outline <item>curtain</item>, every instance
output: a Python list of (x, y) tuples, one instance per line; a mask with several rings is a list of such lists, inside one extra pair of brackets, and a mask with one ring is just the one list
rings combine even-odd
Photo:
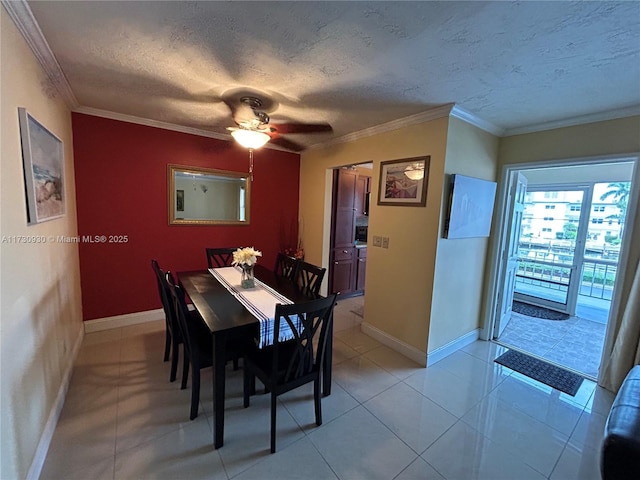
[(634, 279), (629, 294), (614, 341), (612, 352), (605, 362), (599, 381), (599, 385), (614, 393), (618, 391), (624, 379), (633, 366), (640, 364), (640, 261), (635, 270)]

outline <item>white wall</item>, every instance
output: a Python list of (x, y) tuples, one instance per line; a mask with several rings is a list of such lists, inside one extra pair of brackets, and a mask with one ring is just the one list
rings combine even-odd
[[(74, 349), (82, 337), (82, 327), (78, 251), (77, 244), (63, 244), (48, 240), (52, 236), (75, 236), (77, 232), (71, 122), (70, 112), (55, 94), (55, 90), (4, 9), (0, 7), (1, 35), (0, 119), (1, 133), (0, 207), (1, 211), (0, 232), (3, 240), (0, 244), (0, 351), (2, 375), (0, 401), (1, 437), (0, 478), (8, 480), (27, 477), (43, 433), (54, 408), (59, 404), (66, 376), (70, 372)], [(26, 207), (18, 116), (18, 107), (23, 107), (64, 142), (65, 172), (66, 216), (30, 227), (26, 223)], [(48, 242), (37, 244), (14, 243), (10, 236), (44, 236)]]

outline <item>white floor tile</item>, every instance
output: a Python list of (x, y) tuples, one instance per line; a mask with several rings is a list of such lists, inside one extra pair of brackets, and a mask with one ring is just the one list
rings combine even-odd
[(423, 454), (423, 458), (448, 480), (544, 480), (544, 476), (527, 465), (517, 456), (512, 454), (496, 443), (490, 440), (468, 425), (462, 422), (458, 422), (450, 429)]
[(495, 387), (494, 378), (485, 383), (484, 379), (478, 379), (472, 382), (464, 382), (457, 376), (444, 369), (433, 366), (422, 370), (406, 378), (404, 382), (436, 403), (457, 417), (461, 417), (471, 409)]
[(560, 458), (549, 480), (601, 480), (600, 467), (599, 468), (600, 451), (595, 449), (578, 449), (568, 444)]
[(497, 397), (490, 395), (476, 406), (461, 419), (498, 445), (520, 457), (522, 461), (546, 476), (550, 475), (569, 437), (563, 434), (528, 415), (511, 407)]
[(358, 407), (332, 422), (325, 427), (310, 433), (309, 438), (332, 469), (341, 479), (358, 480), (392, 479), (417, 457), (416, 453), (404, 444), (369, 412), (362, 407)]
[[(315, 413), (313, 397), (313, 384), (309, 383), (278, 397), (287, 410), (293, 417), (299, 426), (307, 433), (308, 433), (319, 427), (315, 424)], [(322, 397), (321, 402), (322, 416), (323, 426), (340, 416), (358, 406), (360, 404), (341, 387), (334, 382), (330, 396)]]
[(404, 383), (400, 383), (392, 387), (368, 401), (363, 405), (394, 433), (418, 454), (423, 452), (441, 435), (455, 423), (458, 419), (439, 406)]
[(299, 480), (305, 478), (312, 478), (316, 480), (334, 480), (338, 478), (308, 438), (304, 438), (273, 455), (269, 456), (259, 463), (239, 474), (233, 480), (263, 480), (267, 479), (290, 480)]
[(413, 462), (393, 480), (446, 480), (437, 471), (422, 458), (419, 457)]
[(407, 377), (419, 370), (424, 369), (424, 367), (386, 346), (383, 345), (365, 353), (363, 356), (372, 361), (393, 375), (402, 379)]
[(400, 381), (399, 379), (369, 360), (361, 356), (347, 360), (333, 367), (333, 378), (335, 382), (343, 388), (358, 401), (362, 403), (385, 390)]
[[(225, 402), (225, 445), (218, 451), (212, 448), (212, 369), (201, 370), (200, 416), (194, 421), (189, 420), (191, 379), (186, 390), (180, 391), (181, 364), (176, 383), (168, 382), (170, 363), (164, 361), (164, 321), (87, 334), (79, 353), (65, 404), (42, 470), (41, 479), (188, 478), (231, 478), (412, 479), (457, 480), (480, 479), (541, 479), (550, 474), (551, 480), (598, 478), (597, 457), (607, 414), (614, 396), (586, 380), (574, 398), (497, 365), (492, 360), (505, 349), (493, 343), (477, 341), (428, 368), (422, 368), (360, 331), (361, 317), (352, 312), (364, 303), (363, 296), (340, 300), (335, 324), (332, 396), (322, 398), (323, 426), (316, 427), (310, 384), (278, 398), (277, 454), (269, 454), (269, 395), (262, 394), (262, 385), (258, 382), (258, 395), (252, 396), (250, 409), (242, 408), (242, 370), (234, 371), (228, 363)], [(313, 470), (314, 476), (300, 474)]]
[(521, 411), (555, 429), (567, 436), (571, 435), (578, 421), (583, 410), (582, 406), (568, 400), (568, 396), (546, 385), (539, 383), (524, 382), (518, 377), (509, 377), (490, 394), (515, 409)]
[(222, 480), (227, 478), (219, 453), (212, 446), (212, 431), (207, 422), (200, 421), (182, 425), (179, 429), (123, 452), (118, 455), (115, 466), (115, 478), (124, 480), (140, 478), (151, 478), (168, 480), (182, 478), (191, 480), (202, 479)]

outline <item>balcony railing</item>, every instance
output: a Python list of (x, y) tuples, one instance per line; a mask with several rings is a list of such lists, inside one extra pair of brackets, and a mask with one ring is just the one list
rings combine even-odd
[[(517, 273), (516, 283), (527, 284), (552, 290), (558, 290), (566, 292), (568, 288), (571, 272), (571, 267), (557, 262), (541, 260), (538, 255), (532, 257), (528, 256), (520, 257)], [(611, 300), (617, 271), (617, 262), (613, 260), (606, 260), (589, 258), (583, 261), (580, 281), (579, 294), (597, 299)], [(563, 260), (556, 255), (551, 255), (552, 260)]]

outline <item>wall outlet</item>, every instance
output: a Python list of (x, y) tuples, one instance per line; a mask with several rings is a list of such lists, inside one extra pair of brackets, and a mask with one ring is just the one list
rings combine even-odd
[(382, 237), (382, 248), (388, 249), (389, 247), (389, 237)]
[(382, 243), (382, 238), (379, 236), (373, 236), (373, 246), (376, 247), (380, 247)]

